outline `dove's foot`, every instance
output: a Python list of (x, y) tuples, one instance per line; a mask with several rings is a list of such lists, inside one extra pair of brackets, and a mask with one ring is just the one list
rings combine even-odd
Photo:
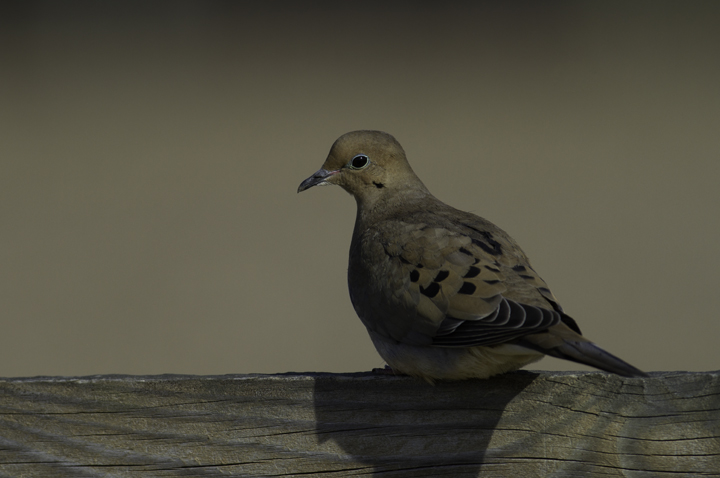
[(405, 374), (398, 372), (393, 369), (388, 365), (384, 365), (386, 366), (383, 368), (376, 368), (372, 369), (372, 373), (374, 374), (383, 375), (400, 376), (404, 376)]

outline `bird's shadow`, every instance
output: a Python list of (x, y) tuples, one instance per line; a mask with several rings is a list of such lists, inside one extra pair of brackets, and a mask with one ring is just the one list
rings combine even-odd
[(485, 461), (485, 456), (494, 431), (508, 403), (536, 379), (537, 373), (520, 371), (485, 380), (471, 380), (459, 382), (440, 382), (433, 386), (413, 378), (376, 376), (370, 373), (359, 374), (318, 376), (315, 381), (314, 400), (318, 441), (321, 448), (348, 461), (372, 466), (373, 476), (478, 476)]

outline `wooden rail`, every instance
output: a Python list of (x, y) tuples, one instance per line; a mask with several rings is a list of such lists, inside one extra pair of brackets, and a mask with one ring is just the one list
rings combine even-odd
[(369, 373), (196, 376), (98, 376), (74, 378), (52, 377), (0, 379), (0, 477), (303, 476), (462, 477), (644, 477), (720, 476), (720, 373), (657, 373), (647, 379), (628, 379), (602, 373), (551, 373), (517, 372), (491, 379), (429, 385), (407, 377), (376, 376)]

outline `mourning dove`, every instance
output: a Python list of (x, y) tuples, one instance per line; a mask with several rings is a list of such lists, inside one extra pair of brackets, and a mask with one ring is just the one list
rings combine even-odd
[(321, 169), (300, 184), (298, 192), (320, 185), (339, 185), (354, 197), (357, 203), (357, 214), (349, 254), (348, 281), (352, 303), (379, 354), (394, 371), (430, 381), (483, 378), (518, 369), (547, 355), (577, 362), (628, 377), (647, 376), (643, 372), (605, 351), (583, 337), (575, 321), (564, 313), (553, 293), (532, 267), (526, 255), (508, 234), (487, 220), (470, 213), (458, 210), (436, 199), (411, 169), (403, 149), (393, 136), (379, 131), (354, 131), (337, 139)]

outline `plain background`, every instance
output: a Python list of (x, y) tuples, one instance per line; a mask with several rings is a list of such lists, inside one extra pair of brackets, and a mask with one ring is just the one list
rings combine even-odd
[[(720, 369), (718, 298), (720, 291), (720, 8), (718, 2), (274, 2), (3, 2), (0, 14), (0, 376), (181, 373), (202, 374), (303, 371), (359, 371), (383, 365), (352, 309), (346, 287), (347, 254), (355, 213), (354, 200), (339, 188), (316, 188), (297, 196), (297, 185), (320, 167), (335, 137), (354, 129), (381, 129), (397, 136), (415, 170), (436, 196), (456, 207), (482, 215), (504, 228), (518, 241), (586, 336), (645, 371)], [(531, 367), (570, 371), (581, 366), (547, 358)]]

